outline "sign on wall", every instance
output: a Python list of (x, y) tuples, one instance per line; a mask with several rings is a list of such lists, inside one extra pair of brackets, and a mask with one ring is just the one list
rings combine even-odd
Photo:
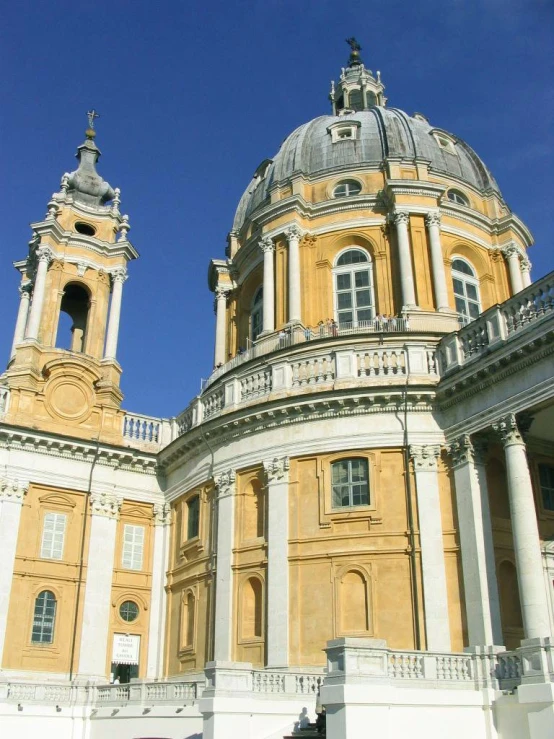
[(139, 665), (140, 641), (140, 635), (119, 634), (115, 633), (113, 638), (112, 663), (122, 664)]

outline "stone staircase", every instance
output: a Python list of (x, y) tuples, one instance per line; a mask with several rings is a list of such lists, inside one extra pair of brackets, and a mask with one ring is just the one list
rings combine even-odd
[(294, 730), (292, 734), (284, 736), (283, 739), (320, 739), (325, 736), (325, 726), (323, 725), (320, 731), (315, 723), (310, 723), (305, 726)]

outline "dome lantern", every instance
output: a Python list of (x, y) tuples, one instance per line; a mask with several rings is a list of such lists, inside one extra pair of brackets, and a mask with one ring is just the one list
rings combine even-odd
[(332, 104), (333, 115), (340, 115), (367, 110), (374, 106), (384, 106), (386, 102), (384, 95), (384, 86), (381, 82), (379, 70), (374, 77), (372, 70), (366, 69), (360, 56), (361, 46), (354, 37), (346, 39), (351, 49), (347, 68), (342, 68), (338, 86), (332, 80), (329, 98)]

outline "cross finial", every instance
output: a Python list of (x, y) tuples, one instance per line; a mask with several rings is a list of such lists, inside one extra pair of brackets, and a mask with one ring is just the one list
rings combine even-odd
[(100, 116), (94, 108), (87, 112), (88, 121), (90, 129), (94, 130), (94, 120)]
[(350, 46), (350, 51), (349, 66), (353, 66), (360, 65), (362, 62), (360, 55), (360, 52), (362, 48), (358, 41), (357, 41), (355, 37), (351, 37), (346, 39), (346, 43)]

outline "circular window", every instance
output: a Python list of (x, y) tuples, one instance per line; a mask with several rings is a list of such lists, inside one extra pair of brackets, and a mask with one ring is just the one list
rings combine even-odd
[(75, 225), (75, 229), (78, 233), (89, 236), (94, 236), (97, 230), (91, 225), (87, 223), (83, 222), (76, 222)]
[(124, 601), (119, 608), (119, 612), (122, 619), (127, 622), (132, 622), (136, 620), (138, 616), (139, 612), (139, 607), (135, 602), (131, 601)]
[(339, 197), (345, 197), (358, 195), (361, 191), (361, 185), (358, 181), (354, 180), (344, 180), (335, 186), (333, 192), (333, 196), (338, 198)]

